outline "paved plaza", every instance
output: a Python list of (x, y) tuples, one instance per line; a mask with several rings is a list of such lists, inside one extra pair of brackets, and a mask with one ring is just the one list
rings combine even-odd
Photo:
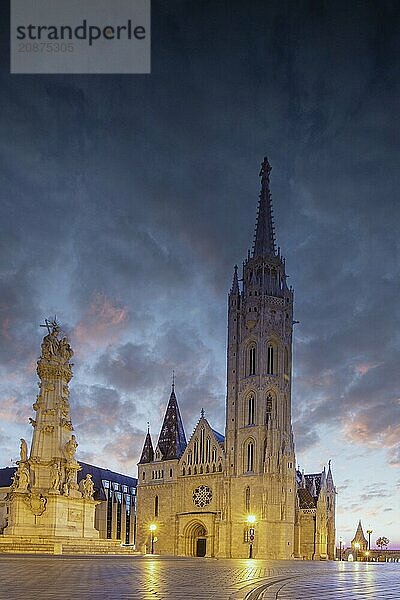
[(82, 557), (1, 555), (0, 560), (0, 600), (92, 600), (203, 600), (216, 599), (220, 600), (297, 599), (341, 599), (345, 600), (362, 599), (400, 599), (400, 563), (369, 564), (365, 563), (207, 559), (199, 559), (164, 557)]

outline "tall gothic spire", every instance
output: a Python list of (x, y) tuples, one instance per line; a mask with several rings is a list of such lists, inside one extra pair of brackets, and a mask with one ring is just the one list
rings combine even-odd
[(275, 255), (275, 239), (272, 208), (271, 196), (269, 187), (271, 167), (266, 156), (261, 165), (260, 178), (261, 176), (261, 189), (259, 197), (258, 211), (253, 250), (253, 257), (264, 257), (270, 255)]
[(150, 463), (148, 462), (153, 462), (154, 458), (154, 453), (151, 436), (150, 434), (149, 427), (148, 428), (148, 429), (143, 448), (139, 464)]
[(176, 459), (181, 457), (187, 445), (186, 438), (180, 413), (175, 393), (175, 384), (173, 381), (171, 393), (167, 407), (157, 446), (160, 451), (162, 456), (162, 460)]

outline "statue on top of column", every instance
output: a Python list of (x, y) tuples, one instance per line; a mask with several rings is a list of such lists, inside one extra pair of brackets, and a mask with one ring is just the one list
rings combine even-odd
[(73, 355), (73, 352), (66, 336), (59, 340), (58, 337), (61, 330), (59, 325), (55, 318), (51, 321), (45, 320), (45, 324), (40, 327), (47, 327), (48, 333), (43, 339), (41, 346), (41, 358), (50, 361), (55, 360), (63, 364), (67, 364)]

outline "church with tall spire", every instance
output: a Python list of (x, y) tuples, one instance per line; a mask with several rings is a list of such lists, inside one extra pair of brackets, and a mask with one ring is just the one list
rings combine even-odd
[(287, 286), (285, 261), (276, 245), (270, 187), (271, 166), (265, 157), (260, 170), (261, 186), (253, 247), (244, 262), (240, 282), (236, 265), (228, 300), (226, 427), (224, 435), (214, 430), (202, 411), (192, 436), (187, 443), (176, 395), (174, 382), (155, 450), (148, 430), (138, 468), (137, 517), (137, 549), (169, 555), (250, 558), (277, 558), (333, 559), (335, 542), (335, 489), (330, 465), (320, 473), (306, 474), (297, 470), (291, 418), (292, 348), (294, 291)]

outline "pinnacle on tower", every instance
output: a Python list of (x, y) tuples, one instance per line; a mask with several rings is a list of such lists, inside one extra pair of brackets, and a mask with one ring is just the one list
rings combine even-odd
[(160, 451), (162, 456), (162, 460), (176, 459), (181, 457), (187, 445), (186, 438), (180, 413), (175, 393), (175, 384), (173, 381), (171, 393), (167, 407), (158, 441), (157, 447)]
[(253, 257), (264, 257), (270, 255), (275, 255), (276, 251), (275, 246), (275, 238), (273, 220), (271, 195), (269, 186), (271, 167), (266, 156), (261, 165), (260, 178), (261, 176), (261, 189), (259, 197), (258, 211), (253, 250)]
[(238, 294), (240, 293), (238, 279), (238, 267), (239, 266), (235, 265), (233, 279), (231, 288), (230, 293), (234, 294)]

